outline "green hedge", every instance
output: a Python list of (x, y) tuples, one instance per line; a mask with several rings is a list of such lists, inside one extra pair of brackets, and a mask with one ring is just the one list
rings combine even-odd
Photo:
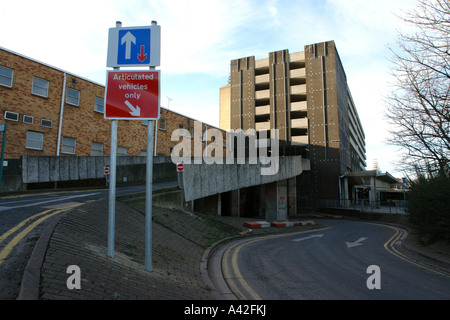
[(448, 170), (442, 169), (438, 173), (430, 174), (426, 177), (422, 175), (416, 180), (411, 183), (411, 188), (408, 194), (407, 207), (411, 222), (416, 226), (422, 241), (426, 244), (430, 244), (434, 242), (444, 240), (450, 243), (450, 176)]

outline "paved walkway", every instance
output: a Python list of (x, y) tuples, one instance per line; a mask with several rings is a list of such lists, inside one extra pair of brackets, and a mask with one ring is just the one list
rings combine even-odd
[[(210, 221), (203, 221), (201, 216), (194, 216), (185, 212), (161, 209), (153, 210), (153, 223), (152, 272), (145, 272), (144, 267), (145, 252), (144, 242), (145, 232), (144, 227), (145, 217), (143, 213), (120, 202), (116, 204), (115, 258), (108, 258), (107, 253), (108, 221), (108, 200), (99, 200), (77, 207), (53, 220), (39, 238), (24, 274), (19, 299), (42, 299), (59, 300), (63, 299), (150, 300), (190, 300), (208, 300), (221, 299), (207, 275), (206, 266), (205, 250), (219, 238), (228, 236), (223, 227), (219, 228)], [(66, 282), (71, 275), (66, 269), (72, 265), (79, 266), (81, 275), (81, 289), (68, 289)], [(228, 235), (237, 235), (239, 230), (244, 230), (243, 219), (231, 218), (232, 223)], [(408, 241), (410, 249), (417, 248), (417, 254), (425, 253), (416, 242)], [(255, 232), (271, 232), (262, 229)]]
[[(213, 299), (212, 289), (203, 279), (199, 272), (203, 249), (188, 239), (167, 230), (158, 223), (153, 223), (153, 269), (152, 273), (144, 271), (144, 261), (145, 215), (119, 202), (116, 203), (115, 259), (109, 258), (107, 254), (108, 222), (108, 200), (100, 200), (76, 208), (55, 220), (46, 232), (50, 233), (55, 228), (50, 238), (44, 239), (50, 235), (43, 235), (36, 245), (34, 254), (25, 273), (20, 298), (25, 299), (119, 299), (123, 300), (134, 299)], [(81, 275), (81, 289), (68, 289), (66, 283), (71, 274), (66, 273), (69, 265), (79, 266)], [(34, 279), (40, 268), (40, 293), (39, 286)], [(48, 245), (44, 253), (45, 247), (47, 241)]]

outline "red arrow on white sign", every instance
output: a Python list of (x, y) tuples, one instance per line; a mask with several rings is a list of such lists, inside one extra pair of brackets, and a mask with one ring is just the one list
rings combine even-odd
[(140, 47), (140, 54), (138, 54), (138, 59), (143, 62), (147, 57), (147, 53), (145, 53), (145, 47), (146, 46), (142, 45)]

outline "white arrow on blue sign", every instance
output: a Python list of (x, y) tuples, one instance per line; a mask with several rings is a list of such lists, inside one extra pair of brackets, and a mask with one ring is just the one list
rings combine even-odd
[(152, 26), (134, 27), (118, 27), (109, 29), (107, 67), (124, 67), (147, 66), (160, 66), (160, 25), (150, 25)]

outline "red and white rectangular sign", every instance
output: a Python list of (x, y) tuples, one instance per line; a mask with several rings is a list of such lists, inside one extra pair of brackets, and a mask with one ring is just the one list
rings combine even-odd
[(105, 119), (140, 120), (155, 120), (159, 119), (160, 113), (160, 70), (140, 71), (114, 71), (107, 71), (107, 82), (105, 96), (105, 111), (104, 115)]

